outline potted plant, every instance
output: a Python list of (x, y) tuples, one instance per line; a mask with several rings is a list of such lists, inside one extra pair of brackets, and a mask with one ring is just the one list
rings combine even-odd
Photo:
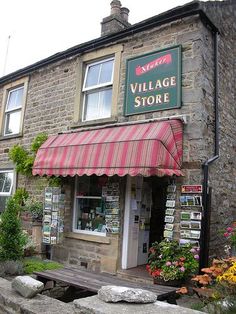
[(236, 222), (234, 223), (229, 227), (227, 227), (225, 233), (224, 231), (224, 236), (228, 241), (230, 246), (231, 254), (232, 256), (236, 256)]
[(25, 202), (24, 206), (24, 210), (29, 212), (30, 213), (32, 217), (32, 221), (35, 222), (41, 222), (43, 217), (43, 203), (39, 201), (32, 197), (33, 198), (28, 198)]
[(185, 244), (180, 246), (177, 241), (171, 241), (166, 239), (160, 242), (154, 242), (151, 247), (149, 251), (148, 263), (146, 267), (149, 273), (154, 279), (154, 283), (169, 285), (173, 286), (177, 286), (181, 284), (192, 275), (196, 273), (198, 269), (199, 249), (194, 247), (190, 244)]

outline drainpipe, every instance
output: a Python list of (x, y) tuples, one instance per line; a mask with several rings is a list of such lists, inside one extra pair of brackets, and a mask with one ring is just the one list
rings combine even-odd
[(210, 217), (209, 194), (209, 188), (208, 184), (209, 170), (209, 165), (211, 164), (219, 158), (219, 111), (218, 96), (219, 90), (218, 83), (218, 39), (219, 33), (216, 31), (213, 32), (214, 40), (214, 100), (215, 122), (215, 129), (214, 152), (214, 156), (205, 161), (202, 166), (203, 168), (203, 212), (202, 227), (200, 243), (200, 250), (199, 271), (200, 269), (208, 266), (209, 250), (209, 229)]

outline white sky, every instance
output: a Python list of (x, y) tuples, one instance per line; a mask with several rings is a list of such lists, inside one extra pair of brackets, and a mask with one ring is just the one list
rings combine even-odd
[[(0, 77), (24, 67), (56, 53), (76, 45), (99, 37), (101, 29), (100, 23), (104, 17), (109, 16), (110, 12), (110, 4), (111, 0), (2, 0), (0, 8)], [(178, 6), (190, 2), (190, 0), (147, 0), (143, 1), (131, 0), (121, 0), (122, 6), (129, 8), (130, 12), (129, 17), (129, 22), (133, 24)], [(6, 56), (9, 35), (10, 36), (7, 60)]]

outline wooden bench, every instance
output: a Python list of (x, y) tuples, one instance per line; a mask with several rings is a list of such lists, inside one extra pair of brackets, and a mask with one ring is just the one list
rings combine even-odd
[(65, 268), (56, 270), (49, 270), (41, 272), (34, 272), (35, 275), (37, 275), (37, 279), (45, 283), (48, 281), (57, 281), (65, 283), (73, 287), (78, 288), (97, 293), (98, 290), (103, 286), (110, 285), (131, 287), (132, 288), (138, 288), (147, 290), (153, 292), (157, 295), (157, 300), (162, 301), (166, 301), (171, 304), (176, 304), (176, 287), (165, 286), (150, 284), (146, 284), (137, 282), (133, 282), (123, 279), (119, 278), (116, 276), (104, 273), (99, 273), (91, 272), (84, 270), (73, 268), (69, 268)]

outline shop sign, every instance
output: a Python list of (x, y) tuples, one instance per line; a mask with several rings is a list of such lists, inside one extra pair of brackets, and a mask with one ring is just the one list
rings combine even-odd
[(160, 51), (154, 52), (127, 60), (125, 95), (125, 115), (130, 115), (162, 110), (177, 108), (181, 107), (181, 46), (177, 46), (168, 49), (164, 49)]
[(202, 185), (182, 185), (181, 188), (181, 193), (202, 193)]

